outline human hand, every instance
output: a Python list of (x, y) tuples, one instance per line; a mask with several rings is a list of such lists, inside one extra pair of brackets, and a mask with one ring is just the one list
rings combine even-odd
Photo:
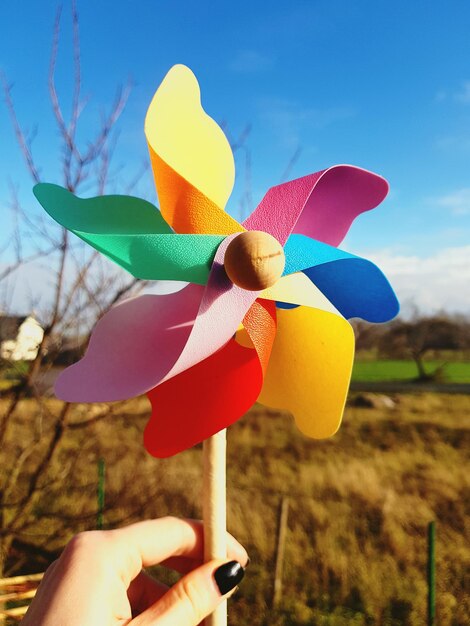
[[(248, 558), (246, 551), (231, 535), (227, 535), (228, 557), (227, 561), (215, 560), (203, 564), (203, 528), (200, 522), (167, 517), (138, 523), (117, 530), (84, 532), (74, 537), (66, 547), (60, 558), (49, 567), (21, 624), (29, 626), (195, 626), (211, 613), (222, 600), (227, 598), (243, 577)], [(173, 587), (169, 588), (150, 577), (142, 568), (160, 564), (185, 574)]]

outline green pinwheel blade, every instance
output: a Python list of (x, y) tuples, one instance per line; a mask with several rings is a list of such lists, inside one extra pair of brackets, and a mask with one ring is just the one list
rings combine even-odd
[(79, 198), (67, 190), (57, 185), (46, 183), (40, 183), (34, 187), (34, 194), (42, 206), (53, 219), (125, 269), (137, 278), (149, 280), (178, 280), (202, 284), (206, 283), (215, 253), (225, 236), (189, 234), (175, 234), (163, 218), (159, 210), (149, 202), (135, 197), (118, 195), (101, 196), (87, 199)]

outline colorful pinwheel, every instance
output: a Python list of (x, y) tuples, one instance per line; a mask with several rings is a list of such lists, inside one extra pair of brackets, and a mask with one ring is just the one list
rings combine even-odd
[[(201, 108), (199, 86), (190, 69), (180, 65), (172, 68), (155, 94), (148, 110), (145, 129), (161, 211), (146, 201), (134, 197), (114, 196), (80, 199), (57, 185), (38, 184), (33, 191), (41, 204), (55, 220), (140, 279), (189, 281), (181, 291), (166, 295), (145, 295), (123, 302), (112, 309), (97, 323), (84, 358), (63, 372), (56, 385), (57, 395), (65, 400), (85, 402), (123, 400), (146, 392), (152, 404), (152, 415), (145, 432), (145, 446), (151, 454), (160, 457), (170, 456), (207, 438), (236, 421), (256, 402), (291, 411), (301, 432), (318, 439), (332, 435), (339, 427), (349, 384), (354, 350), (354, 334), (346, 318), (359, 317), (372, 322), (383, 322), (397, 315), (398, 302), (388, 282), (374, 263), (337, 249), (356, 216), (379, 205), (389, 188), (382, 177), (353, 166), (341, 165), (271, 188), (249, 218), (241, 225), (223, 210), (234, 184), (234, 163), (231, 149), (221, 129)], [(270, 235), (284, 248), (285, 264), (283, 275), (268, 289), (249, 290), (231, 281), (224, 266), (226, 249), (245, 231), (261, 231)]]

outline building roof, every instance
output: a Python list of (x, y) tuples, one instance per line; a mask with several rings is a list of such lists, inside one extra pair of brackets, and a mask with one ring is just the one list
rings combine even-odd
[(0, 315), (0, 342), (8, 340), (12, 340), (16, 339), (20, 327), (27, 318), (27, 316), (16, 316)]

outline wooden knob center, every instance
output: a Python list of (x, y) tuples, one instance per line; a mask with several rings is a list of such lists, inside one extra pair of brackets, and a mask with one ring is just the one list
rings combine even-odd
[(272, 235), (262, 231), (248, 231), (240, 234), (231, 241), (226, 250), (224, 265), (227, 275), (234, 284), (244, 289), (254, 291), (262, 290), (271, 287), (282, 275), (285, 264), (285, 257), (283, 247)]

